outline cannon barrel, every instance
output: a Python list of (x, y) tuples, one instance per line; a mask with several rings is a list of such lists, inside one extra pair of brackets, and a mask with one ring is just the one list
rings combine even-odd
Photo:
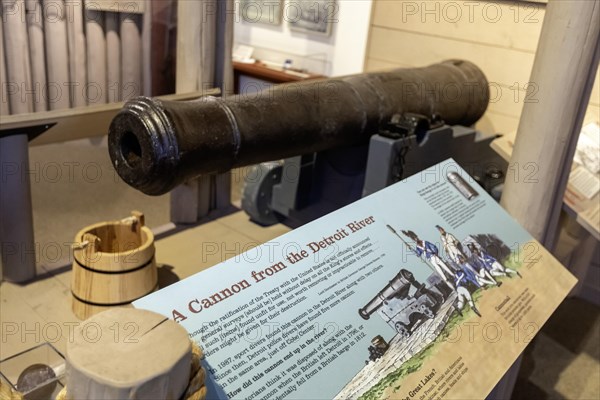
[(359, 309), (359, 315), (366, 320), (387, 301), (393, 298), (403, 299), (408, 297), (411, 284), (418, 287), (419, 283), (414, 278), (412, 274), (407, 270), (402, 269), (399, 274), (395, 277), (371, 300), (362, 308)]
[(489, 97), (488, 82), (479, 68), (470, 62), (458, 60), (449, 60), (429, 67), (405, 69), (336, 78), (279, 85), (258, 93), (220, 98), (208, 97), (186, 102), (170, 102), (142, 97), (129, 101), (112, 121), (109, 132), (109, 153), (117, 172), (125, 182), (149, 195), (163, 194), (189, 179), (206, 173), (221, 172), (237, 167), (340, 147), (364, 144), (397, 114), (414, 113), (431, 118), (438, 116), (449, 124), (471, 125), (481, 117), (487, 108)]

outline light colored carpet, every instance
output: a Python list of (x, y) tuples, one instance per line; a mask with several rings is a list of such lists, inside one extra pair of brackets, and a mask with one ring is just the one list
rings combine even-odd
[(545, 325), (526, 351), (513, 396), (513, 400), (543, 400), (547, 399), (590, 400), (600, 400), (600, 308), (582, 300), (572, 298), (565, 301)]

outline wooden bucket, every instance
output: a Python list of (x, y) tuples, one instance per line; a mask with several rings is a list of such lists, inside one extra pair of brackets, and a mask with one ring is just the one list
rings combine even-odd
[(123, 306), (156, 290), (158, 281), (155, 259), (154, 237), (150, 229), (144, 226), (144, 215), (134, 210), (131, 217), (118, 221), (104, 222), (86, 227), (76, 235), (73, 251), (72, 289), (72, 310), (78, 318), (85, 319), (110, 307)]

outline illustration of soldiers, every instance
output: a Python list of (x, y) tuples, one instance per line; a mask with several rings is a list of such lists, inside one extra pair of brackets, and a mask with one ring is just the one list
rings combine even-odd
[(485, 267), (481, 266), (478, 268), (475, 266), (471, 265), (463, 255), (458, 255), (459, 263), (463, 270), (471, 270), (475, 272), (475, 277), (477, 281), (481, 287), (488, 286), (501, 286), (502, 282), (497, 282), (495, 279)]
[(449, 259), (455, 263), (460, 265), (459, 260), (459, 256), (466, 258), (465, 254), (462, 250), (462, 245), (460, 241), (456, 237), (449, 233), (444, 230), (440, 225), (436, 225), (436, 227), (440, 233), (441, 237), (441, 241), (445, 252)]
[(416, 245), (413, 251), (417, 256), (422, 257), (424, 256), (428, 263), (433, 266), (436, 272), (444, 281), (448, 286), (453, 287), (452, 279), (456, 276), (447, 264), (439, 255), (438, 248), (433, 243), (420, 239), (414, 232), (409, 230), (410, 231), (401, 231), (404, 235), (412, 239)]
[(475, 260), (488, 270), (492, 276), (500, 276), (517, 275), (522, 278), (521, 274), (519, 272), (512, 269), (508, 268), (503, 265), (496, 259), (484, 251), (479, 249), (475, 244), (469, 243), (467, 246), (472, 255), (473, 259)]
[(459, 264), (460, 270), (457, 272), (456, 277), (460, 273), (462, 277), (463, 285), (469, 282), (479, 289), (484, 285), (480, 281), (478, 276), (478, 272), (470, 264), (466, 263), (464, 264)]
[(462, 310), (467, 302), (472, 309), (480, 318), (481, 316), (479, 311), (476, 307), (474, 303), (471, 295), (466, 286), (467, 279), (467, 275), (465, 271), (459, 271), (456, 275), (455, 285), (457, 294), (457, 303), (456, 308), (460, 316), (462, 316)]

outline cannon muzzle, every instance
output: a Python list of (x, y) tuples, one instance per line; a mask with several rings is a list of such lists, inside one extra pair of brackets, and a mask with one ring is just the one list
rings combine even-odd
[(221, 172), (237, 167), (340, 147), (366, 144), (371, 136), (387, 125), (395, 114), (416, 113), (432, 118), (437, 115), (448, 124), (471, 125), (481, 117), (487, 108), (489, 97), (488, 82), (479, 68), (467, 61), (451, 60), (423, 68), (403, 69), (344, 77), (279, 85), (258, 93), (221, 98), (207, 97), (187, 102), (170, 102), (141, 97), (128, 102), (114, 119), (109, 130), (109, 153), (117, 172), (125, 182), (147, 194), (156, 195), (164, 194), (178, 185), (201, 174)]

